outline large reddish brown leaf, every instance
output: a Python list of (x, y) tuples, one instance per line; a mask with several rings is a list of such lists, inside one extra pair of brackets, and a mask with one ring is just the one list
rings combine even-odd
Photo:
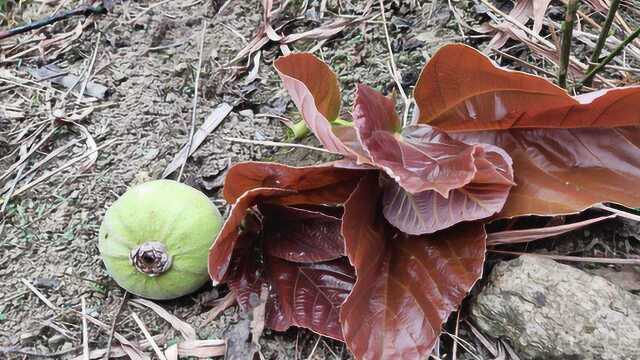
[(354, 271), (345, 257), (326, 262), (314, 263), (294, 263), (274, 257), (267, 257), (267, 272), (272, 285), (276, 290), (280, 308), (285, 318), (290, 319), (292, 324), (309, 329), (321, 335), (330, 337), (339, 340), (343, 340), (342, 332), (339, 320), (340, 307), (351, 290), (355, 281)]
[(315, 166), (303, 167), (294, 167), (276, 163), (258, 162), (243, 162), (235, 165), (230, 169), (226, 177), (223, 191), (225, 199), (230, 203), (234, 203), (247, 191), (257, 188), (275, 188), (296, 190), (296, 192), (279, 198), (278, 202), (282, 204), (336, 204), (344, 202), (358, 182), (359, 177), (364, 174), (361, 170), (338, 168), (329, 163)]
[[(227, 280), (227, 274), (235, 247), (242, 248), (248, 248), (252, 246), (242, 243), (238, 243), (239, 239), (246, 241), (253, 240), (252, 235), (256, 233), (253, 222), (250, 216), (247, 220), (247, 213), (251, 207), (263, 200), (294, 193), (295, 191), (291, 190), (268, 188), (256, 188), (248, 191), (238, 198), (231, 210), (229, 215), (215, 241), (209, 251), (209, 256), (208, 267), (210, 276), (214, 282), (221, 282)], [(247, 233), (248, 237), (242, 238)]]
[(501, 69), (494, 66), (489, 59), (471, 48), (461, 45), (450, 45), (441, 49), (424, 69), (415, 91), (417, 104), (420, 110), (419, 121), (447, 130), (453, 138), (472, 144), (479, 143), (491, 144), (503, 148), (513, 159), (516, 185), (512, 190), (499, 217), (510, 217), (530, 214), (551, 215), (575, 213), (597, 203), (608, 201), (631, 207), (640, 207), (640, 193), (631, 191), (640, 181), (640, 113), (637, 109), (640, 102), (640, 87), (615, 88), (582, 95), (572, 98), (546, 80), (535, 76)]
[(411, 359), (426, 358), (430, 353), (440, 333), (442, 324), (458, 306), (476, 281), (481, 277), (484, 259), (486, 235), (482, 224), (478, 222), (462, 224), (432, 235), (406, 236), (387, 224), (372, 201), (380, 196), (376, 177), (370, 176), (363, 179), (346, 204), (342, 230), (349, 259), (356, 269), (357, 280), (352, 292), (342, 306), (340, 317), (345, 341), (352, 352), (358, 359)]
[(260, 211), (264, 216), (264, 233), (263, 240), (265, 248), (269, 255), (293, 262), (305, 262), (312, 263), (333, 260), (344, 256), (344, 241), (341, 234), (341, 218), (316, 210), (296, 208), (271, 204), (265, 204), (259, 207)]
[(351, 127), (341, 126), (334, 127), (331, 123), (338, 117), (340, 108), (341, 98), (339, 84), (335, 74), (324, 62), (309, 53), (295, 53), (277, 59), (274, 64), (277, 71), (292, 99), (302, 114), (307, 125), (321, 142), (327, 150), (353, 158), (360, 158), (358, 149), (348, 146), (344, 142), (350, 142), (354, 145), (355, 134)]
[(447, 131), (475, 131), (520, 128), (568, 128), (613, 127), (640, 125), (640, 112), (636, 110), (640, 99), (640, 86), (605, 90), (579, 96), (572, 98), (562, 89), (543, 78), (519, 72), (502, 69), (494, 65), (492, 61), (476, 50), (465, 45), (455, 44), (443, 47), (437, 52), (424, 68), (415, 88), (414, 94), (419, 110), (418, 122), (431, 125)]
[(516, 185), (512, 188), (505, 205), (498, 217), (512, 217), (531, 214), (542, 215), (555, 215), (575, 213), (601, 202), (614, 202), (630, 207), (640, 207), (640, 192), (634, 191), (640, 183), (640, 130), (637, 126), (612, 129), (529, 129), (475, 133), (459, 133), (455, 136), (462, 141), (481, 142), (497, 145), (507, 151), (513, 159)]

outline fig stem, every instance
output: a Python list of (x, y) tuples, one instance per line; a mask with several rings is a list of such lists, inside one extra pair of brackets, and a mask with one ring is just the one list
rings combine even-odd
[(172, 259), (163, 243), (152, 241), (148, 241), (131, 250), (129, 257), (131, 264), (135, 267), (137, 271), (141, 272), (151, 277), (159, 276), (165, 272), (171, 267)]

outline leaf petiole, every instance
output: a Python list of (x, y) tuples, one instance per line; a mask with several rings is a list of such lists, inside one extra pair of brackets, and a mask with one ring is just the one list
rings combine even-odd
[[(298, 140), (304, 138), (310, 131), (304, 120), (302, 120), (289, 127), (293, 134), (292, 140)], [(330, 122), (334, 126), (353, 126), (353, 122), (338, 118)]]
[(353, 122), (351, 121), (345, 120), (338, 118), (333, 121), (330, 123), (334, 126), (353, 126)]

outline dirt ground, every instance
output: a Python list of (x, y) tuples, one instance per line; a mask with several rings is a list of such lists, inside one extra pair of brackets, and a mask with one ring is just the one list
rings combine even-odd
[[(0, 216), (0, 347), (22, 351), (0, 352), (0, 357), (23, 359), (59, 352), (64, 359), (81, 355), (81, 319), (70, 310), (80, 310), (81, 298), (85, 298), (87, 313), (110, 325), (124, 292), (107, 276), (97, 250), (97, 233), (106, 208), (131, 185), (159, 177), (187, 140), (190, 129), (202, 23), (207, 20), (197, 108), (197, 128), (218, 105), (228, 102), (234, 109), (186, 162), (183, 181), (206, 192), (224, 213), (228, 210), (218, 191), (227, 165), (244, 160), (274, 160), (297, 165), (317, 163), (323, 158), (317, 152), (301, 149), (279, 148), (228, 141), (226, 137), (257, 140), (286, 141), (289, 133), (278, 117), (298, 118), (271, 65), (282, 49), (272, 42), (263, 47), (258, 68), (245, 57), (234, 63), (229, 62), (250, 42), (262, 20), (261, 1), (117, 1), (109, 14), (74, 18), (57, 23), (44, 32), (20, 35), (0, 43), (0, 176), (12, 168), (28, 145), (42, 141), (42, 145), (6, 179), (0, 178), (0, 195), (13, 187), (16, 172), (24, 174), (11, 193), (44, 176), (43, 181), (11, 198)], [(471, 45), (482, 49), (491, 36), (469, 30), (491, 19), (481, 1), (427, 1), (385, 1), (391, 45), (404, 89), (409, 93), (428, 57), (444, 43), (464, 40)], [(313, 50), (339, 73), (347, 112), (356, 83), (363, 82), (391, 94), (395, 87), (388, 68), (389, 53), (377, 1), (366, 20), (345, 28), (339, 35), (325, 41), (304, 39), (288, 45), (291, 51)], [(249, 317), (233, 306), (209, 324), (205, 320), (213, 302), (227, 291), (207, 286), (197, 293), (160, 304), (171, 313), (195, 326), (201, 338), (222, 338), (240, 344), (248, 338)], [(350, 358), (343, 344), (294, 328), (283, 335), (266, 331), (261, 340), (264, 359)], [(296, 19), (284, 28), (289, 33), (312, 29), (332, 21), (362, 16), (367, 1), (287, 1), (277, 20)], [(610, 251), (618, 255), (640, 254), (634, 231), (618, 222), (610, 222), (585, 236), (593, 245), (585, 249), (583, 239), (565, 252), (588, 256)], [(106, 85), (109, 95), (103, 99), (78, 99), (78, 93), (45, 81), (35, 82), (29, 71), (51, 63), (76, 76), (91, 68), (91, 83)], [(152, 311), (128, 304), (121, 314), (115, 330), (133, 340), (144, 339), (130, 314), (136, 310), (152, 334), (165, 334), (167, 345), (178, 340), (180, 334)], [(70, 10), (78, 1), (25, 2), (4, 12), (2, 29), (51, 14), (59, 3)], [(18, 56), (14, 55), (38, 43), (29, 41), (68, 32), (78, 30), (77, 38)], [(553, 72), (553, 65), (538, 58), (523, 44), (513, 41), (505, 51)], [(109, 340), (108, 331), (90, 326), (90, 349), (104, 348)], [(65, 164), (97, 146), (101, 147), (93, 164), (84, 159), (65, 168)], [(535, 69), (504, 57), (497, 59), (505, 66), (531, 72)], [(25, 284), (33, 284), (58, 310), (50, 309)], [(610, 81), (629, 83), (637, 80), (611, 72)], [(552, 22), (561, 19), (560, 7), (556, 3), (549, 12)], [(605, 251), (602, 245), (613, 234), (621, 234)], [(460, 349), (458, 359), (475, 358)], [(40, 163), (59, 148), (59, 154), (45, 163)], [(442, 347), (450, 347), (451, 339), (443, 336)], [(484, 350), (474, 339), (470, 339), (479, 354)], [(505, 12), (512, 6), (508, 3), (498, 3)], [(240, 350), (228, 358), (244, 358)], [(318, 145), (312, 137), (301, 142)], [(634, 17), (625, 13), (632, 25)]]

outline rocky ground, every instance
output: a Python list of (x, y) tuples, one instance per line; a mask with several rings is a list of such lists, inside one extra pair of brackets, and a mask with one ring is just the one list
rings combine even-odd
[[(124, 292), (106, 275), (97, 250), (97, 232), (106, 208), (131, 185), (160, 177), (187, 140), (192, 117), (192, 102), (196, 85), (199, 91), (196, 113), (197, 128), (223, 102), (232, 106), (232, 110), (186, 162), (183, 180), (207, 193), (225, 214), (227, 206), (218, 194), (227, 165), (244, 160), (275, 160), (297, 165), (315, 164), (323, 158), (317, 151), (235, 142), (231, 138), (265, 141), (287, 141), (289, 134), (282, 120), (299, 120), (271, 65), (283, 49), (272, 41), (259, 48), (259, 55), (235, 57), (250, 45), (264, 18), (260, 1), (195, 1), (116, 1), (108, 14), (71, 18), (39, 31), (0, 41), (0, 194), (4, 195), (0, 217), (0, 357), (21, 359), (54, 353), (67, 360), (80, 354), (82, 323), (77, 313), (84, 298), (87, 313), (109, 325), (117, 312)], [(335, 69), (343, 85), (344, 104), (350, 104), (356, 82), (364, 82), (387, 93), (397, 92), (387, 64), (390, 55), (378, 4), (350, 0), (276, 2), (272, 22), (286, 33), (303, 32), (337, 21), (352, 20), (338, 35), (325, 39), (307, 37), (287, 45), (291, 51), (313, 51)], [(482, 50), (493, 35), (478, 29), (497, 15), (481, 1), (385, 1), (390, 45), (404, 90), (409, 94), (425, 61), (443, 43), (463, 41)], [(615, 220), (526, 248), (511, 249), (580, 256), (640, 258), (640, 232), (631, 224)], [(208, 312), (227, 290), (208, 286), (192, 296), (160, 303), (167, 311), (191, 324), (202, 338), (220, 338), (238, 344), (230, 358), (244, 358), (243, 342), (249, 337), (249, 317), (232, 306), (213, 321), (207, 321)], [(458, 359), (498, 358), (498, 349), (527, 359), (530, 355), (521, 343), (494, 340), (523, 337), (521, 333), (509, 334), (471, 317), (465, 303), (457, 336), (443, 335), (440, 348), (442, 358), (450, 358), (455, 343)], [(328, 358), (350, 358), (343, 344), (294, 328), (283, 335), (267, 331), (261, 338), (261, 354), (267, 359)], [(115, 331), (131, 339), (143, 340), (130, 312), (135, 309), (152, 334), (164, 334), (163, 344), (173, 344), (181, 334), (151, 310), (129, 303), (121, 312)], [(521, 42), (510, 40), (502, 51), (490, 54), (504, 66), (542, 75), (555, 73), (554, 65)], [(581, 262), (572, 264), (613, 281), (584, 295), (612, 286), (637, 305), (638, 266), (618, 264), (604, 266)], [(79, 1), (8, 2), (0, 18), (2, 29), (52, 14), (59, 5), (63, 10), (75, 7)], [(71, 75), (92, 74), (87, 87), (99, 91), (102, 85), (108, 90), (104, 97), (83, 96), (34, 75), (34, 70), (53, 63)], [(637, 83), (637, 72), (610, 70), (603, 74), (608, 85)], [(106, 348), (110, 331), (90, 325), (90, 349)], [(547, 24), (552, 30), (562, 17), (562, 4), (552, 3), (547, 15)], [(637, 6), (625, 5), (621, 14), (630, 27), (639, 26)], [(584, 61), (593, 38), (583, 34), (575, 53)], [(638, 60), (631, 51), (619, 67), (634, 68)], [(41, 143), (24, 164), (18, 161), (32, 145)], [(582, 9), (599, 22), (604, 18), (587, 5)], [(597, 35), (597, 30), (586, 21), (580, 31)], [(199, 69), (201, 32), (206, 21), (201, 65)], [(507, 13), (513, 5), (508, 2), (494, 4)], [(486, 270), (504, 258), (493, 254)], [(474, 309), (490, 299), (487, 294), (476, 301)], [(97, 152), (77, 161), (78, 157), (97, 148)], [(318, 145), (310, 136), (301, 142)], [(545, 26), (544, 37), (554, 38)], [(36, 295), (40, 294), (51, 303), (47, 305)], [(496, 287), (495, 274), (488, 280)], [(474, 293), (486, 286), (482, 281)]]

